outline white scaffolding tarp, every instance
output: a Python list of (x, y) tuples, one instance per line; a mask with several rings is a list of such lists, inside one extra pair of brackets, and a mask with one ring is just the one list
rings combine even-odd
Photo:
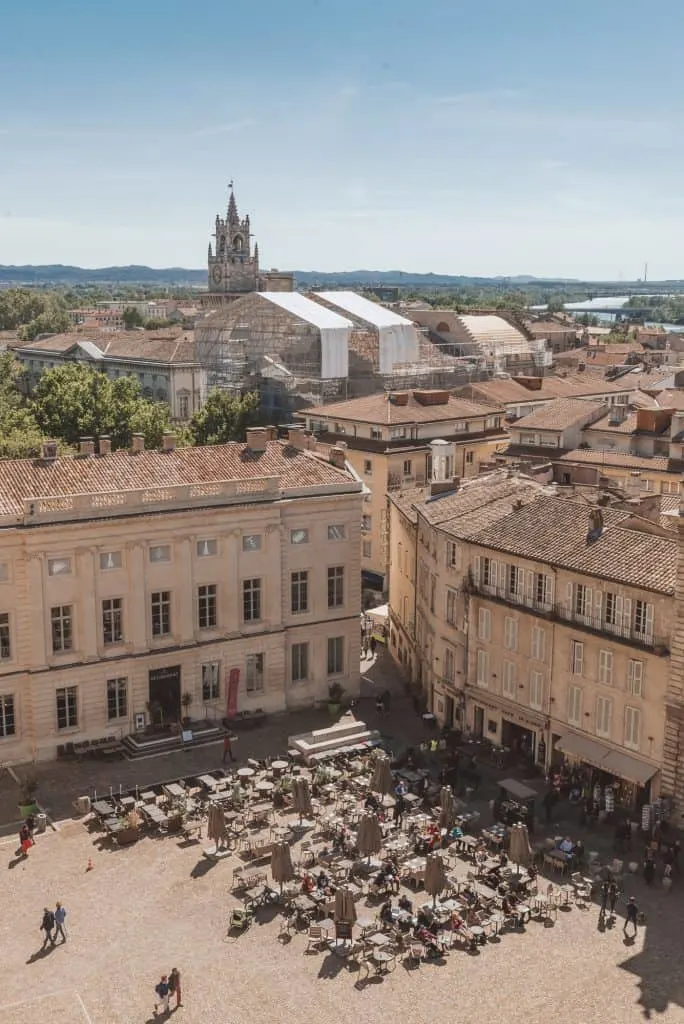
[(351, 321), (296, 292), (260, 292), (260, 296), (304, 321), (318, 328), (321, 340), (321, 365), (320, 374), (322, 379), (346, 378), (348, 374), (348, 361), (349, 333), (353, 326)]
[(419, 337), (415, 325), (408, 319), (351, 291), (326, 291), (317, 293), (325, 301), (369, 324), (377, 329), (379, 338), (379, 367), (381, 375), (391, 373), (395, 364), (416, 362), (419, 358)]

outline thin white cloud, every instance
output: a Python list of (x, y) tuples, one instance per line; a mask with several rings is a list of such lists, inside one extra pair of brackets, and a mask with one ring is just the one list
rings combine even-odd
[(218, 125), (208, 126), (198, 129), (190, 133), (191, 137), (196, 138), (212, 137), (235, 132), (253, 126), (257, 123), (255, 119), (247, 118)]
[(479, 91), (467, 91), (433, 97), (432, 101), (442, 105), (471, 106), (518, 98), (522, 95), (521, 91), (513, 89), (488, 89)]

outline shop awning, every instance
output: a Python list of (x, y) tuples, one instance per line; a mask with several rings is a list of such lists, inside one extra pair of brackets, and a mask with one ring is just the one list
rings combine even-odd
[(569, 756), (577, 758), (598, 768), (603, 768), (604, 759), (610, 753), (609, 748), (586, 737), (572, 733), (563, 736), (556, 742), (555, 749)]
[(602, 770), (630, 782), (643, 786), (656, 774), (658, 768), (640, 761), (626, 754), (614, 751), (610, 751), (600, 766)]

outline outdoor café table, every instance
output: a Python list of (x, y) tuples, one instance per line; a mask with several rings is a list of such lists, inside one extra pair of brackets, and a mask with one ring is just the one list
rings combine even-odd
[(238, 769), (236, 774), (239, 778), (243, 780), (247, 780), (255, 775), (255, 770), (251, 768), (247, 767), (243, 767)]
[(135, 808), (135, 798), (131, 796), (127, 796), (121, 798), (120, 802), (123, 808), (127, 811), (129, 811)]
[(519, 916), (521, 921), (523, 924), (530, 919), (531, 915), (531, 910), (529, 906), (525, 904), (518, 904), (515, 910)]
[(278, 760), (271, 763), (271, 767), (274, 773), (274, 774), (278, 775), (288, 770), (289, 764), (287, 761), (282, 761)]
[(93, 811), (101, 818), (109, 818), (115, 814), (115, 809), (114, 805), (104, 800), (98, 800), (93, 803), (92, 806)]
[(142, 792), (141, 799), (145, 804), (156, 803), (156, 793), (152, 790)]
[(357, 918), (356, 924), (361, 930), (362, 935), (366, 932), (377, 926), (375, 918), (363, 916)]
[(111, 832), (116, 832), (120, 831), (124, 827), (122, 822), (116, 817), (110, 817), (112, 818), (105, 819), (103, 823), (106, 829)]
[(209, 775), (203, 775), (198, 777), (198, 780), (204, 787), (212, 792), (216, 789), (218, 781), (213, 777)]
[(161, 825), (166, 823), (168, 819), (166, 814), (155, 804), (151, 804), (143, 807), (143, 811), (146, 815), (154, 824)]
[(263, 793), (270, 794), (274, 789), (274, 783), (267, 780), (262, 780), (257, 783), (255, 788), (259, 793)]
[(164, 786), (163, 788), (166, 794), (170, 797), (177, 798), (183, 798), (186, 794), (185, 789), (177, 783), (171, 783)]
[(301, 894), (292, 901), (292, 905), (297, 910), (305, 914), (313, 913), (316, 909), (316, 903), (305, 894)]
[(378, 947), (382, 947), (390, 942), (390, 936), (382, 932), (378, 932), (366, 937), (367, 941)]
[(395, 961), (396, 958), (394, 953), (387, 952), (381, 949), (373, 950), (372, 957), (378, 973), (384, 973), (388, 972), (390, 964)]
[(422, 776), (418, 773), (409, 769), (400, 769), (396, 774), (407, 782), (412, 785), (418, 783), (422, 780)]
[(474, 943), (482, 945), (484, 944), (485, 934), (484, 927), (476, 925), (471, 925), (469, 929), (471, 935)]

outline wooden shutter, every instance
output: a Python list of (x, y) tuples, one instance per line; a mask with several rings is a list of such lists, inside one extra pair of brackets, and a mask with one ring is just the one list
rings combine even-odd
[(654, 615), (654, 606), (650, 602), (645, 604), (644, 634), (647, 638), (651, 639), (653, 635)]
[(623, 601), (622, 626), (622, 635), (627, 636), (631, 636), (632, 624), (632, 600), (629, 598), (624, 598)]
[(603, 595), (601, 591), (595, 589), (593, 599), (593, 614), (596, 622), (600, 627), (602, 624), (602, 601)]

